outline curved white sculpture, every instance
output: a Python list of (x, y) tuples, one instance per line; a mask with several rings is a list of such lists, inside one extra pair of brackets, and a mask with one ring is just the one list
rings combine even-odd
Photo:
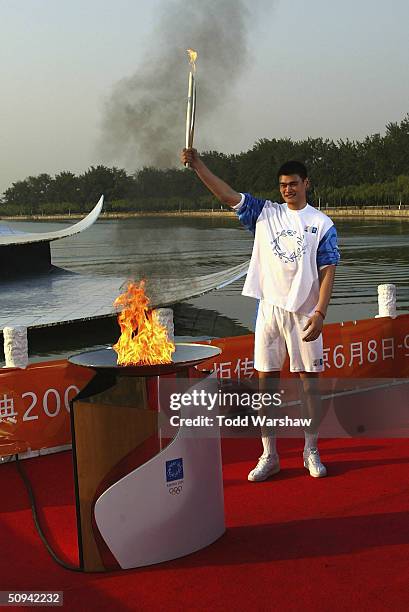
[(198, 297), (216, 289), (220, 289), (232, 283), (246, 275), (249, 267), (250, 259), (245, 262), (218, 272), (207, 275), (195, 277), (187, 277), (183, 279), (172, 279), (160, 278), (157, 282), (153, 279), (148, 281), (147, 287), (151, 302), (152, 307), (162, 307), (193, 298)]
[(79, 233), (93, 225), (97, 219), (102, 209), (104, 200), (104, 196), (101, 196), (98, 202), (91, 212), (79, 222), (64, 229), (51, 232), (35, 233), (29, 233), (10, 231), (7, 234), (4, 227), (0, 233), (0, 246), (6, 245), (8, 246), (12, 245), (27, 244), (39, 242), (50, 242), (59, 239), (68, 237)]

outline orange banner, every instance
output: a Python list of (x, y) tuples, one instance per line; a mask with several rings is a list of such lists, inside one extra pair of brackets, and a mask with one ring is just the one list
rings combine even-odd
[[(33, 450), (52, 448), (67, 444), (71, 441), (69, 414), (69, 402), (92, 377), (92, 372), (63, 360), (33, 364), (25, 370), (15, 369), (4, 369), (0, 371), (0, 456)], [(324, 376), (335, 378), (409, 378), (409, 315), (402, 315), (394, 319), (384, 318), (326, 325), (324, 329)], [(224, 352), (216, 359), (206, 363), (200, 367), (215, 369), (219, 378), (245, 379), (254, 377), (253, 358), (254, 335), (247, 335), (209, 341), (208, 343), (219, 346)], [(288, 371), (288, 359), (283, 369), (283, 377), (293, 376)]]
[(3, 369), (0, 373), (0, 456), (47, 448), (62, 446), (71, 442), (69, 411), (69, 402), (92, 377), (92, 373), (83, 368), (74, 366), (64, 360), (31, 364), (27, 369)]
[[(388, 318), (372, 319), (353, 322), (328, 324), (323, 329), (324, 351), (324, 376), (343, 378), (347, 377), (364, 378), (403, 378), (409, 376), (409, 315), (402, 315), (394, 319)], [(216, 369), (219, 378), (251, 378), (255, 374), (253, 366), (254, 335), (219, 339), (209, 342), (222, 349), (222, 354), (211, 362), (205, 362), (204, 367)], [(287, 357), (282, 373), (283, 377), (296, 376), (289, 372), (289, 361)]]

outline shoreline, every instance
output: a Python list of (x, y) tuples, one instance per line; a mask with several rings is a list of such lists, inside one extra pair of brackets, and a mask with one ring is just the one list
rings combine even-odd
[[(345, 218), (363, 217), (370, 218), (389, 218), (409, 220), (409, 208), (401, 209), (394, 209), (369, 207), (367, 208), (322, 208), (321, 210), (330, 217)], [(165, 211), (157, 212), (102, 212), (98, 219), (124, 219), (142, 217), (227, 217), (236, 215), (233, 211), (225, 210), (203, 210), (199, 211), (181, 211), (169, 212)], [(42, 215), (22, 215), (0, 216), (0, 221), (45, 221), (76, 220), (84, 218), (87, 213), (74, 213), (72, 214)]]

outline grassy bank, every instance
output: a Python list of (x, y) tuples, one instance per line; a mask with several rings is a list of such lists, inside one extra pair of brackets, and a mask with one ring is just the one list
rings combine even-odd
[[(375, 207), (359, 208), (348, 208), (339, 207), (335, 208), (323, 208), (320, 210), (331, 217), (339, 217), (352, 218), (356, 217), (391, 218), (409, 220), (409, 208), (396, 209)], [(170, 212), (166, 211), (150, 212), (102, 212), (99, 219), (122, 219), (153, 216), (168, 217), (214, 217), (212, 218), (234, 216), (234, 212), (227, 209), (214, 211), (210, 210), (186, 211), (174, 211)], [(60, 221), (58, 220), (71, 221), (81, 219), (86, 215), (82, 214), (74, 213), (76, 214), (33, 215), (0, 216), (0, 220), (5, 221)]]

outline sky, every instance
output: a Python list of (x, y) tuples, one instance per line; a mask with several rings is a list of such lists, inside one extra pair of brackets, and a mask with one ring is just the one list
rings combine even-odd
[[(407, 0), (391, 0), (382, 4), (367, 0), (308, 0), (192, 0), (209, 20), (220, 44), (230, 40), (239, 66), (233, 67), (223, 54), (216, 72), (207, 61), (214, 48), (195, 32), (189, 45), (200, 53), (197, 65), (198, 105), (194, 146), (230, 153), (248, 150), (260, 138), (292, 138), (296, 140), (312, 137), (361, 139), (373, 133), (384, 133), (387, 122), (401, 121), (409, 111), (409, 38), (407, 34), (409, 7)], [(184, 121), (188, 68), (187, 59), (177, 52), (190, 40), (189, 17), (185, 9), (175, 30), (175, 9), (187, 6), (187, 0), (6, 0), (0, 0), (0, 75), (1, 81), (0, 110), (0, 193), (16, 181), (45, 172), (53, 175), (63, 170), (79, 173), (100, 163), (125, 167), (131, 172), (149, 161), (138, 146), (138, 133), (129, 141), (123, 128), (117, 132), (115, 149), (105, 147), (107, 106), (119, 84), (141, 83), (140, 75), (151, 69), (153, 73), (145, 83), (161, 79), (160, 101), (164, 108), (178, 106), (178, 119), (167, 144), (177, 154), (180, 116), (180, 148), (184, 142)], [(172, 75), (154, 67), (161, 58), (172, 57)], [(225, 3), (232, 9), (241, 8), (234, 21), (222, 10)], [(156, 130), (157, 143), (165, 132)], [(121, 154), (122, 140), (128, 155)], [(204, 103), (201, 108), (201, 84)]]

